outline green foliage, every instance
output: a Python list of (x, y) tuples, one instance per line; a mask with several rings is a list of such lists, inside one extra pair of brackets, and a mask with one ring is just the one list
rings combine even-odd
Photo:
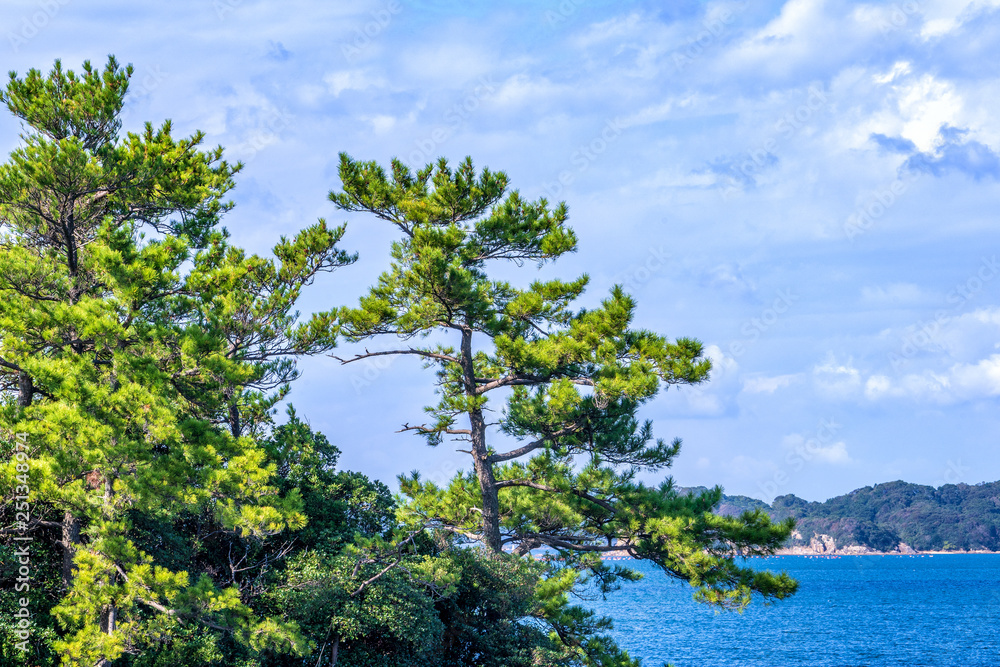
[(853, 533), (853, 538), (856, 543), (870, 547), (876, 550), (886, 552), (894, 550), (899, 546), (900, 540), (898, 535), (893, 531), (884, 527), (879, 526), (872, 522), (858, 522)]
[(119, 138), (119, 119), (131, 72), (111, 58), (102, 72), (85, 63), (80, 76), (57, 63), (48, 76), (32, 69), (22, 80), (14, 72), (0, 99), (24, 124), (23, 141), (0, 170), (0, 433), (27, 435), (26, 473), (8, 456), (0, 466), (0, 491), (8, 502), (18, 484), (29, 487), (33, 514), (24, 531), (62, 550), (61, 600), (47, 612), (59, 622), (53, 646), (67, 664), (102, 664), (138, 650), (168, 629), (188, 620), (225, 628), (244, 644), (303, 650), (293, 626), (254, 617), (237, 588), (218, 585), (208, 576), (161, 565), (136, 542), (143, 537), (133, 520), (170, 522), (192, 514), (211, 518), (221, 530), (257, 540), (305, 525), (300, 494), (272, 484), (275, 468), (254, 436), (269, 422), (271, 406), (284, 395), (295, 368), (291, 356), (332, 346), (331, 336), (318, 337), (295, 324), (294, 301), (316, 274), (354, 260), (334, 247), (344, 232), (320, 223), (277, 245), (273, 261), (230, 248), (219, 218), (232, 206), (223, 199), (240, 167), (223, 161), (221, 148), (202, 150), (202, 133), (175, 140), (169, 122)]
[[(779, 600), (794, 592), (797, 584), (786, 576), (739, 567), (735, 556), (773, 553), (790, 534), (792, 521), (774, 523), (760, 510), (729, 518), (712, 513), (722, 498), (719, 488), (693, 497), (677, 492), (669, 480), (654, 488), (639, 482), (638, 473), (668, 469), (681, 444), (654, 439), (651, 423), (638, 420), (638, 410), (665, 386), (705, 382), (711, 369), (700, 342), (685, 337), (674, 340), (632, 326), (636, 302), (617, 285), (597, 308), (575, 310), (572, 305), (588, 285), (587, 275), (571, 281), (534, 281), (524, 288), (489, 276), (489, 267), (499, 261), (544, 264), (576, 249), (576, 236), (566, 224), (567, 206), (525, 201), (517, 191), (509, 192), (507, 175), (485, 169), (478, 174), (468, 158), (453, 170), (443, 159), (414, 173), (396, 160), (390, 170), (340, 154), (342, 190), (329, 198), (343, 210), (367, 212), (393, 225), (402, 235), (392, 244), (392, 263), (356, 307), (337, 310), (341, 334), (355, 342), (391, 335), (405, 342), (397, 349), (373, 354), (414, 355), (435, 371), (439, 402), (426, 408), (428, 423), (403, 428), (418, 433), (432, 446), (456, 440), (471, 459), (471, 471), (458, 474), (444, 486), (423, 480), (417, 471), (399, 479), (407, 503), (398, 516), (412, 530), (429, 528), (482, 545), (498, 555), (506, 549), (521, 557), (541, 547), (550, 551), (566, 569), (570, 588), (578, 584), (577, 574), (595, 578), (605, 593), (638, 576), (627, 569), (605, 567), (600, 554), (618, 549), (657, 564), (666, 574), (692, 583), (702, 601), (741, 610), (754, 594)], [(562, 603), (539, 614), (566, 648), (593, 646), (593, 655), (599, 654), (601, 624), (589, 626), (578, 643), (559, 630), (562, 624), (587, 625)], [(519, 445), (501, 452), (486, 440), (506, 437)], [(488, 410), (500, 415), (498, 429), (490, 429), (484, 416)], [(433, 336), (438, 345), (415, 346), (413, 338)], [(617, 664), (611, 652), (592, 664)], [(367, 352), (341, 361), (349, 363), (374, 356)]]
[(225, 665), (225, 655), (221, 649), (218, 633), (195, 626), (173, 628), (169, 635), (169, 639), (159, 637), (131, 663), (132, 667), (207, 667), (211, 665)]
[[(37, 540), (28, 545), (30, 564), (30, 588), (24, 589), (24, 582), (18, 582), (19, 558), (17, 554), (24, 545), (6, 541), (0, 545), (0, 665), (55, 665), (58, 661), (58, 654), (53, 646), (59, 638), (59, 629), (50, 612), (61, 596), (60, 567), (60, 554), (51, 540)], [(28, 611), (32, 623), (31, 640), (27, 657), (16, 646), (23, 640), (16, 635), (22, 597), (28, 602)], [(13, 506), (9, 504), (0, 509), (0, 526), (16, 525)], [(0, 456), (7, 456), (8, 452), (0, 452)]]
[(822, 502), (808, 502), (791, 495), (776, 498), (768, 512), (776, 518), (793, 517), (797, 522), (798, 530), (806, 543), (815, 534), (829, 534), (839, 546), (858, 544), (882, 551), (892, 551), (902, 542), (917, 550), (944, 550), (946, 542), (955, 549), (1000, 551), (1000, 482), (974, 485), (948, 484), (937, 488), (896, 481), (863, 488)]
[(361, 562), (349, 556), (324, 557), (314, 552), (301, 554), (289, 565), (287, 581), (274, 589), (275, 604), (288, 610), (306, 634), (317, 639), (317, 648), (309, 659), (318, 661), (336, 651), (340, 666), (479, 667), (526, 667), (539, 664), (574, 666), (618, 665), (631, 667), (638, 664), (601, 633), (611, 629), (611, 622), (570, 603), (570, 592), (578, 585), (578, 574), (575, 570), (553, 570), (547, 565), (507, 554), (488, 554), (478, 549), (451, 548), (441, 551), (425, 542), (396, 567), (363, 588), (364, 581), (378, 574), (381, 564)]
[[(583, 587), (607, 593), (640, 576), (628, 568), (605, 565), (600, 555), (616, 549), (654, 562), (668, 575), (689, 582), (703, 601), (740, 610), (754, 595), (781, 600), (797, 587), (787, 576), (741, 568), (735, 557), (773, 552), (793, 527), (754, 509), (735, 516), (718, 515), (721, 489), (682, 494), (669, 481), (649, 487), (637, 475), (668, 469), (681, 443), (658, 440), (637, 412), (665, 386), (703, 382), (711, 369), (698, 340), (666, 337), (633, 327), (636, 302), (618, 286), (594, 309), (574, 309), (588, 276), (518, 285), (489, 275), (495, 262), (544, 264), (577, 249), (565, 204), (523, 200), (502, 172), (476, 171), (468, 158), (454, 170), (443, 160), (414, 173), (396, 161), (389, 170), (341, 156), (343, 192), (330, 194), (339, 209), (370, 212), (398, 229), (390, 267), (355, 308), (340, 308), (300, 322), (295, 302), (319, 274), (350, 264), (356, 257), (336, 248), (346, 230), (320, 220), (259, 258), (232, 246), (221, 222), (239, 165), (227, 164), (221, 148), (204, 149), (202, 133), (175, 139), (169, 122), (120, 137), (120, 116), (132, 70), (110, 58), (105, 68), (13, 74), (0, 99), (24, 125), (23, 141), (0, 168), (0, 435), (27, 438), (22, 460), (7, 455), (0, 464), (0, 516), (9, 527), (0, 538), (0, 580), (16, 582), (15, 532), (33, 537), (33, 664), (98, 665), (102, 667), (321, 665), (442, 667), (542, 665), (633, 667), (639, 664), (606, 637), (612, 623), (571, 602)], [(296, 357), (330, 350), (341, 335), (355, 342), (386, 334), (409, 340), (433, 335), (442, 344), (386, 352), (420, 357), (436, 374), (440, 401), (427, 409), (430, 423), (410, 428), (432, 444), (467, 441), (473, 467), (440, 487), (413, 474), (400, 480), (405, 500), (395, 501), (383, 484), (335, 467), (340, 451), (290, 410), (281, 426), (272, 417), (297, 376)], [(16, 660), (13, 623), (0, 623), (0, 657)], [(30, 488), (30, 519), (17, 518), (14, 500)], [(20, 601), (5, 586), (0, 608), (9, 620)], [(489, 409), (502, 416), (496, 428), (485, 422)], [(517, 444), (502, 452), (486, 440)]]
[[(365, 476), (335, 469), (339, 452), (322, 434), (312, 431), (289, 406), (287, 422), (277, 427), (263, 445), (275, 470), (274, 485), (285, 493), (299, 496), (307, 522), (304, 528), (270, 538), (243, 534), (226, 529), (211, 512), (187, 513), (165, 519), (143, 513), (132, 514), (136, 542), (153, 555), (156, 565), (209, 576), (217, 587), (226, 586), (237, 592), (249, 614), (241, 624), (251, 630), (243, 636), (208, 626), (206, 631), (180, 636), (176, 627), (166, 628), (136, 660), (147, 660), (152, 650), (166, 663), (175, 652), (183, 652), (187, 642), (222, 656), (220, 664), (240, 664), (257, 667), (291, 664), (293, 654), (313, 655), (325, 636), (329, 619), (316, 620), (310, 612), (298, 613), (285, 596), (285, 588), (310, 559), (354, 563), (341, 552), (356, 540), (377, 539), (391, 526), (394, 505), (388, 490), (382, 484), (368, 481)], [(285, 623), (280, 625), (269, 619), (282, 618)], [(419, 598), (422, 594), (418, 588), (411, 596)]]
[(296, 538), (305, 548), (321, 548), (333, 553), (352, 541), (355, 535), (379, 536), (387, 534), (394, 526), (395, 504), (387, 487), (382, 483), (370, 480), (360, 473), (335, 470), (340, 452), (323, 434), (315, 432), (297, 416), (293, 408), (288, 408), (288, 422), (276, 428), (264, 445), (275, 464), (280, 488), (289, 492), (296, 488), (303, 499), (303, 508), (308, 519), (307, 525), (296, 533)]
[(335, 645), (341, 656), (337, 665), (376, 665), (419, 664), (430, 659), (443, 627), (435, 614), (433, 599), (412, 582), (408, 575), (397, 569), (377, 579), (360, 593), (355, 594), (364, 582), (377, 574), (383, 568), (374, 562), (357, 568), (358, 561), (348, 556), (330, 557), (313, 552), (304, 554), (293, 562), (289, 570), (287, 582), (275, 592), (275, 603), (290, 612), (306, 633), (320, 640), (319, 653), (331, 652)]

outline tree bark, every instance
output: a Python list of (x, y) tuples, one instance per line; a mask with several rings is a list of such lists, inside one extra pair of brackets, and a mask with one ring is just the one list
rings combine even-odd
[(117, 609), (114, 605), (109, 605), (102, 609), (100, 624), (101, 629), (105, 634), (112, 635), (116, 631)]
[(485, 421), (481, 410), (477, 408), (470, 413), (470, 419), (472, 427), (472, 449), (476, 474), (480, 484), (482, 500), (482, 516), (483, 534), (488, 548), (492, 551), (497, 553), (501, 552), (501, 543), (498, 490), (492, 464), (488, 460), (488, 454), (485, 435), (486, 428)]
[(239, 409), (235, 402), (234, 402), (229, 405), (228, 411), (229, 413), (229, 421), (231, 433), (234, 438), (240, 438), (242, 431), (242, 424)]
[(23, 371), (18, 374), (18, 406), (23, 408), (31, 405), (34, 393), (34, 387), (31, 377)]
[(64, 587), (68, 592), (73, 582), (75, 569), (73, 560), (77, 546), (80, 540), (80, 525), (79, 521), (71, 512), (67, 511), (64, 515), (62, 523), (62, 539), (60, 543), (63, 549), (62, 582)]
[[(102, 611), (100, 623), (103, 631), (108, 635), (112, 635), (116, 632), (117, 608), (113, 604), (105, 607)], [(110, 474), (104, 474), (104, 498), (105, 512), (108, 517), (114, 516), (114, 500), (113, 479)], [(114, 584), (118, 578), (116, 573), (112, 575), (111, 583)]]
[[(477, 407), (469, 411), (471, 437), (471, 448), (475, 471), (480, 485), (482, 500), (482, 532), (488, 549), (495, 553), (501, 552), (500, 517), (497, 485), (486, 442), (486, 423), (481, 409)], [(472, 329), (468, 326), (462, 330), (461, 361), (466, 395), (471, 398), (476, 396), (475, 372), (472, 349)]]

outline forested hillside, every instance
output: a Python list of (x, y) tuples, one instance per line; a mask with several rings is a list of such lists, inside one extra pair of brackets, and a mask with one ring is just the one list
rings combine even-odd
[(897, 481), (859, 489), (823, 502), (810, 502), (792, 495), (778, 496), (771, 505), (747, 496), (724, 496), (718, 512), (732, 515), (758, 508), (764, 509), (773, 519), (795, 518), (797, 526), (788, 546), (808, 544), (813, 536), (825, 534), (833, 537), (838, 548), (853, 545), (866, 546), (879, 551), (893, 551), (901, 542), (919, 551), (944, 550), (1000, 550), (1000, 482), (981, 483), (976, 485), (950, 484), (937, 488)]

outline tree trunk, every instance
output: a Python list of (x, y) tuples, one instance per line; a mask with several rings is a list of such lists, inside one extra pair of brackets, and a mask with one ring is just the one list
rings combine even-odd
[(228, 409), (229, 415), (229, 421), (231, 433), (234, 438), (240, 438), (242, 431), (242, 424), (239, 409), (235, 402), (230, 404)]
[[(101, 627), (104, 632), (109, 635), (113, 635), (116, 631), (117, 609), (113, 604), (103, 608), (101, 616)], [(113, 517), (114, 513), (114, 501), (113, 478), (108, 474), (104, 474), (104, 503), (106, 516)], [(110, 584), (115, 584), (117, 580), (117, 574), (113, 573)]]
[(23, 408), (31, 405), (33, 399), (34, 389), (33, 383), (31, 377), (23, 371), (18, 374), (18, 406)]
[[(498, 491), (492, 465), (488, 459), (489, 455), (486, 440), (486, 423), (481, 409), (475, 408), (469, 412), (471, 432), (471, 449), (475, 469), (480, 486), (482, 499), (482, 532), (487, 548), (496, 553), (501, 551), (500, 519)], [(475, 395), (476, 386), (474, 365), (471, 342), (472, 338), (472, 327), (466, 327), (462, 333), (461, 363), (466, 394), (471, 397)]]
[(62, 539), (60, 543), (63, 549), (62, 582), (64, 588), (68, 591), (73, 583), (75, 566), (73, 560), (77, 546), (80, 540), (80, 525), (79, 521), (72, 513), (67, 511), (64, 515), (62, 523)]
[(501, 552), (501, 542), (498, 492), (492, 464), (488, 460), (488, 454), (485, 435), (486, 428), (485, 421), (481, 410), (475, 409), (469, 414), (472, 427), (472, 449), (476, 473), (480, 484), (482, 500), (482, 530), (487, 547), (492, 551), (497, 553)]
[(117, 607), (110, 605), (103, 608), (101, 613), (100, 626), (101, 630), (106, 634), (111, 635), (116, 631), (117, 612)]

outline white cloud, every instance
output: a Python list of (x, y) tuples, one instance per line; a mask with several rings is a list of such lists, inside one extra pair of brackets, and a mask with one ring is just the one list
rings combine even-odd
[(924, 296), (921, 290), (917, 285), (910, 283), (894, 283), (884, 286), (862, 286), (861, 296), (863, 301), (874, 304), (904, 304), (917, 303), (923, 300)]
[(805, 438), (802, 434), (795, 433), (787, 436), (782, 440), (782, 444), (785, 449), (795, 453), (798, 457), (807, 462), (814, 461), (831, 464), (847, 464), (853, 462), (848, 452), (846, 443), (842, 440), (827, 444), (815, 438)]
[(939, 131), (942, 125), (953, 125), (958, 124), (963, 102), (952, 83), (940, 80), (928, 73), (896, 88), (899, 116), (902, 121), (901, 136), (912, 141), (922, 151), (930, 151), (934, 149), (939, 139)]
[(884, 84), (891, 83), (901, 77), (911, 73), (912, 69), (910, 63), (905, 61), (900, 61), (895, 63), (891, 69), (886, 73), (873, 75), (872, 80), (877, 84)]
[(838, 363), (831, 353), (824, 362), (816, 366), (812, 370), (813, 382), (820, 394), (830, 398), (843, 399), (856, 395), (861, 388), (862, 384), (861, 372), (853, 366), (851, 359), (844, 363)]
[(891, 390), (892, 386), (891, 380), (887, 376), (881, 375), (874, 375), (869, 377), (865, 385), (865, 395), (870, 399), (876, 399), (888, 394)]
[(261, 151), (282, 142), (286, 137), (294, 133), (297, 118), (286, 108), (284, 100), (274, 99), (249, 83), (240, 83), (231, 87), (217, 108), (200, 127), (210, 135), (219, 137), (232, 155), (247, 162), (251, 160)]
[(312, 84), (302, 84), (297, 89), (298, 96), (299, 100), (308, 105), (314, 104), (322, 98), (326, 90), (325, 86), (321, 86)]
[(627, 129), (636, 126), (647, 125), (671, 119), (682, 114), (699, 113), (707, 107), (711, 106), (713, 99), (705, 95), (690, 93), (655, 102), (621, 118), (618, 123)]
[(549, 102), (571, 92), (572, 89), (564, 85), (556, 84), (544, 77), (533, 77), (523, 73), (519, 73), (507, 78), (490, 97), (491, 104), (502, 107), (521, 107), (528, 106), (537, 112), (537, 105), (543, 101)]
[(992, 307), (979, 309), (963, 317), (967, 317), (977, 322), (998, 327), (1000, 327), (1000, 307)]
[(331, 94), (338, 98), (342, 92), (353, 90), (361, 91), (370, 88), (380, 88), (385, 86), (385, 81), (380, 77), (364, 70), (342, 70), (327, 74), (323, 80)]
[(573, 37), (571, 41), (578, 48), (587, 48), (613, 40), (625, 38), (633, 38), (649, 24), (641, 14), (634, 12), (624, 16), (616, 17), (590, 25), (586, 30)]
[(487, 74), (494, 70), (497, 60), (496, 56), (488, 53), (486, 45), (478, 45), (454, 43), (430, 43), (414, 47), (407, 51), (403, 57), (403, 69), (412, 76), (425, 81), (429, 80), (449, 87), (460, 86), (476, 78)]
[(872, 400), (878, 400), (882, 398), (898, 398), (912, 400), (917, 402), (937, 404), (954, 402), (954, 395), (951, 390), (952, 382), (948, 376), (929, 371), (919, 374), (907, 374), (896, 380), (883, 375), (872, 376), (866, 384), (866, 397)]
[(719, 179), (717, 175), (705, 172), (690, 172), (675, 168), (659, 169), (653, 174), (641, 180), (635, 185), (639, 188), (655, 190), (666, 188), (707, 188), (717, 183)]
[(723, 263), (707, 269), (698, 270), (699, 279), (702, 283), (714, 289), (721, 289), (740, 294), (749, 294), (756, 291), (756, 286), (744, 276), (742, 269), (737, 263)]
[(935, 354), (941, 364), (975, 362), (997, 349), (997, 342), (1000, 337), (1000, 307), (990, 307), (959, 315), (954, 315), (950, 312), (943, 312), (925, 322), (908, 328), (901, 338), (908, 346), (904, 351), (912, 356), (914, 352), (919, 352)]
[(801, 66), (814, 64), (832, 56), (843, 54), (855, 39), (846, 32), (851, 28), (839, 17), (827, 12), (825, 0), (788, 0), (778, 16), (754, 34), (724, 54), (724, 67), (733, 71), (754, 72), (758, 75), (785, 76)]
[(707, 417), (717, 417), (729, 413), (735, 406), (735, 400), (740, 390), (739, 375), (739, 365), (735, 359), (726, 355), (717, 345), (706, 345), (705, 356), (712, 361), (711, 380), (706, 383), (694, 386), (680, 386), (678, 395), (684, 398), (684, 404), (672, 406), (671, 413), (677, 415)]
[(715, 379), (726, 378), (734, 381), (740, 367), (735, 358), (726, 355), (718, 345), (710, 344), (705, 347), (705, 356), (711, 360), (713, 367), (712, 377)]
[(973, 3), (966, 0), (924, 0), (919, 5), (924, 18), (924, 23), (921, 30), (921, 36), (928, 39), (940, 37), (959, 28), (974, 11), (979, 8), (1000, 6), (1000, 0), (977, 0)]
[(785, 388), (802, 379), (802, 374), (788, 374), (771, 377), (764, 376), (748, 378), (743, 381), (743, 390), (749, 393), (763, 393), (772, 394), (779, 389)]
[(765, 27), (758, 35), (757, 39), (764, 41), (791, 39), (803, 36), (811, 32), (819, 26), (826, 0), (789, 0), (784, 6), (779, 16)]
[(943, 124), (967, 128), (969, 124), (964, 117), (964, 100), (954, 83), (925, 72), (912, 71), (910, 63), (898, 62), (886, 70), (867, 70), (867, 79), (854, 79), (847, 90), (840, 91), (853, 99), (853, 110), (846, 116), (847, 124), (853, 127), (851, 146), (861, 148), (874, 133), (893, 137), (901, 137), (913, 142), (919, 150), (926, 152), (934, 150), (940, 139), (939, 132)]
[(868, 399), (875, 401), (887, 398), (905, 399), (923, 403), (940, 404), (952, 404), (957, 402), (984, 399), (1000, 396), (1000, 354), (994, 354), (975, 363), (956, 363), (942, 373), (928, 370), (923, 372), (906, 374), (897, 379), (884, 375), (872, 375), (865, 384), (865, 394)]
[(383, 134), (395, 127), (397, 120), (395, 117), (387, 115), (380, 115), (382, 114), (365, 118), (371, 123), (376, 134)]
[(848, 454), (846, 445), (843, 441), (839, 441), (827, 446), (820, 446), (816, 448), (815, 455), (818, 460), (828, 463), (837, 464), (851, 463), (851, 459)]
[(1000, 354), (995, 354), (974, 364), (957, 364), (951, 368), (950, 374), (957, 394), (962, 397), (971, 398), (992, 397), (1000, 395)]

